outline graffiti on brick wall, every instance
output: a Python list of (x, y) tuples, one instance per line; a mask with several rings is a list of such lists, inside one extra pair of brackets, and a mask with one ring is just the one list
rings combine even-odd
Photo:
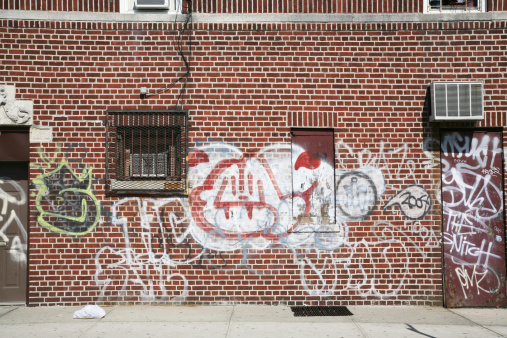
[(410, 185), (403, 189), (390, 199), (384, 207), (385, 210), (393, 206), (397, 206), (405, 217), (409, 219), (415, 220), (424, 218), (431, 208), (432, 202), (431, 196), (424, 187), (416, 185)]
[[(51, 231), (74, 236), (88, 233), (98, 224), (107, 222), (120, 229), (123, 236), (120, 243), (103, 246), (95, 255), (96, 282), (100, 289), (100, 300), (121, 299), (136, 293), (143, 301), (181, 301), (187, 296), (190, 288), (185, 271), (206, 267), (228, 271), (232, 268), (223, 254), (239, 254), (242, 267), (254, 274), (267, 274), (266, 269), (257, 269), (250, 259), (251, 253), (283, 248), (292, 255), (294, 264), (298, 267), (302, 286), (309, 295), (328, 296), (352, 289), (363, 297), (372, 296), (383, 299), (396, 295), (403, 286), (409, 271), (410, 256), (408, 246), (414, 246), (421, 257), (426, 257), (427, 249), (439, 245), (435, 233), (420, 222), (431, 210), (432, 199), (427, 190), (416, 182), (414, 173), (415, 167), (407, 155), (408, 148), (404, 147), (373, 154), (363, 150), (357, 153), (343, 143), (336, 145), (340, 149), (337, 170), (300, 147), (288, 144), (274, 144), (254, 153), (245, 153), (232, 144), (204, 142), (189, 153), (189, 185), (191, 189), (188, 199), (174, 198), (126, 198), (106, 206), (98, 202), (93, 192), (91, 167), (74, 168), (81, 155), (70, 161), (72, 151), (84, 147), (78, 146), (51, 157), (41, 154), (41, 175), (33, 181), (39, 189), (37, 196), (40, 225)], [(382, 206), (399, 218), (398, 222), (375, 222), (374, 237), (350, 238), (350, 222), (366, 221), (377, 210), (382, 210)], [(407, 182), (412, 177), (414, 184), (406, 186), (392, 196), (385, 196), (385, 191), (394, 180)], [(73, 196), (71, 212), (59, 204), (62, 191)], [(401, 158), (393, 169), (385, 159), (395, 156)], [(393, 283), (379, 282), (387, 278)]]
[[(381, 196), (384, 189), (384, 182), (382, 174), (375, 168), (362, 168), (362, 170), (356, 170), (345, 173), (339, 173), (338, 181), (336, 184), (336, 202), (338, 218), (347, 221), (356, 221), (365, 219), (373, 212), (377, 205), (378, 199)], [(379, 178), (377, 184), (372, 180), (376, 177)]]
[[(219, 144), (199, 148), (191, 153), (189, 159), (189, 182), (193, 188), (189, 196), (192, 219), (191, 233), (196, 240), (204, 246), (217, 250), (226, 251), (235, 250), (247, 244), (261, 250), (274, 241), (285, 240), (288, 234), (297, 232), (301, 234), (290, 239), (300, 242), (308, 241), (318, 224), (303, 220), (312, 208), (322, 209), (323, 205), (329, 203), (324, 198), (332, 193), (331, 187), (321, 186), (317, 194), (317, 182), (301, 180), (301, 184), (297, 184), (297, 190), (293, 190), (291, 175), (291, 145), (276, 145), (266, 148), (255, 154), (248, 156), (233, 146)], [(323, 166), (311, 170), (323, 172), (322, 176), (332, 177), (332, 168)], [(327, 209), (326, 216), (330, 217), (331, 211)], [(302, 236), (303, 231), (308, 234)], [(326, 171), (331, 175), (325, 175)]]
[(457, 280), (457, 284), (461, 286), (461, 290), (455, 292), (453, 298), (457, 300), (462, 297), (466, 300), (480, 297), (485, 294), (495, 294), (504, 295), (504, 291), (499, 292), (505, 280), (505, 255), (503, 209), (502, 146), (500, 137), (486, 133), (467, 133), (455, 132), (446, 134), (442, 141), (442, 185), (444, 224), (444, 254), (446, 265), (446, 282), (448, 288)]
[(35, 204), (39, 214), (37, 220), (41, 226), (53, 232), (76, 236), (82, 236), (93, 230), (99, 222), (101, 214), (101, 208), (100, 203), (94, 193), (92, 185), (93, 181), (92, 167), (79, 169), (82, 173), (77, 173), (75, 169), (71, 166), (68, 157), (69, 151), (78, 147), (84, 148), (84, 146), (72, 145), (66, 149), (67, 156), (55, 156), (61, 152), (57, 151), (52, 158), (47, 157), (39, 148), (41, 164), (33, 164), (41, 170), (41, 174), (34, 179), (33, 183), (38, 190), (35, 199)]
[[(372, 296), (381, 299), (387, 299), (396, 295), (404, 285), (409, 271), (410, 255), (408, 246), (415, 248), (422, 258), (427, 257), (427, 251), (439, 245), (439, 241), (433, 230), (424, 225), (421, 221), (430, 211), (432, 204), (432, 199), (426, 189), (420, 185), (414, 184), (401, 189), (384, 204), (384, 211), (396, 207), (402, 217), (400, 222), (377, 221), (373, 230), (374, 235), (367, 239), (348, 238), (332, 249), (315, 244), (312, 248), (307, 248), (304, 255), (299, 254), (301, 282), (309, 294), (319, 296), (330, 296), (346, 290), (353, 290), (363, 297)], [(388, 182), (395, 182), (412, 180), (416, 184), (415, 167), (414, 161), (409, 158), (407, 145), (390, 150), (382, 143), (378, 154), (366, 149), (356, 150), (340, 141), (336, 145), (337, 152), (336, 189), (337, 218), (346, 229), (346, 233), (350, 232), (348, 223), (368, 218), (375, 209), (386, 199), (383, 195), (387, 189), (394, 189)], [(434, 166), (432, 152), (425, 152), (428, 159), (425, 163), (427, 170)], [(380, 283), (382, 279), (389, 280), (389, 283)], [(397, 161), (387, 161), (397, 156)]]
[[(27, 244), (27, 232), (16, 211), (17, 207), (21, 206), (25, 206), (27, 202), (27, 198), (24, 190), (17, 182), (6, 177), (0, 177), (0, 200), (1, 204), (0, 215), (0, 241), (5, 242), (10, 259), (17, 262), (26, 262)], [(8, 235), (11, 234), (15, 234), (11, 240)]]
[[(122, 229), (123, 236), (123, 243), (118, 248), (109, 245), (101, 248), (97, 253), (95, 259), (96, 269), (95, 280), (101, 290), (99, 300), (109, 299), (112, 293), (115, 298), (128, 297), (130, 290), (134, 289), (138, 290), (138, 296), (144, 301), (180, 301), (184, 299), (187, 293), (187, 278), (183, 275), (171, 271), (180, 264), (192, 264), (197, 262), (205, 253), (204, 249), (196, 253), (188, 246), (188, 207), (182, 199), (173, 198), (151, 199), (127, 198), (114, 203), (111, 207), (111, 222)], [(139, 227), (139, 231), (135, 234), (128, 228), (134, 226)], [(135, 240), (136, 246), (131, 245), (131, 236), (136, 236)]]

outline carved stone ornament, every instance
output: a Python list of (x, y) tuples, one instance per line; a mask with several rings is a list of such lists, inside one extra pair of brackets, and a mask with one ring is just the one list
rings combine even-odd
[(33, 101), (25, 100), (15, 100), (15, 86), (0, 85), (0, 125), (24, 125), (28, 126), (33, 124)]

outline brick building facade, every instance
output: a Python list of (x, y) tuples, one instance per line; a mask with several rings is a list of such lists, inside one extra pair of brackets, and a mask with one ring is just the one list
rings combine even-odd
[[(133, 9), (130, 1), (55, 1), (3, 1), (0, 13), (0, 197), (0, 239), (3, 244), (0, 302), (35, 305), (118, 304), (250, 304), (331, 305), (374, 304), (472, 306), (505, 306), (504, 148), (507, 102), (507, 0), (446, 3), (391, 1), (201, 1), (174, 3), (175, 11)], [(450, 115), (440, 120), (431, 110), (442, 94)], [(475, 106), (484, 116), (461, 116)], [(446, 91), (433, 87), (434, 82), (445, 82)], [(452, 107), (451, 96), (458, 96), (459, 108)]]

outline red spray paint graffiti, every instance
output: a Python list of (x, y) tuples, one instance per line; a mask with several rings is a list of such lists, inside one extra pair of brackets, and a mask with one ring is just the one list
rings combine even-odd
[[(235, 239), (239, 236), (244, 239), (249, 238), (262, 237), (268, 240), (275, 241), (279, 239), (282, 234), (272, 231), (278, 219), (277, 206), (273, 205), (266, 201), (265, 194), (265, 184), (270, 183), (276, 192), (279, 201), (284, 201), (289, 199), (300, 198), (304, 201), (305, 207), (304, 213), (308, 213), (311, 208), (310, 198), (318, 183), (314, 182), (309, 188), (303, 191), (284, 194), (280, 188), (269, 164), (264, 158), (258, 157), (250, 158), (244, 155), (239, 158), (227, 158), (219, 161), (209, 173), (201, 185), (193, 189), (190, 195), (191, 211), (196, 225), (206, 232), (215, 232), (224, 238)], [(210, 203), (201, 196), (203, 192), (217, 191), (213, 204), (214, 210), (223, 210), (226, 220), (230, 219), (231, 208), (241, 208), (246, 209), (248, 217), (251, 221), (255, 210), (268, 210), (271, 215), (271, 223), (258, 230), (241, 232), (234, 230), (220, 228), (218, 224), (212, 224), (204, 214), (205, 207)], [(250, 161), (256, 161), (263, 169), (270, 182), (254, 177), (253, 173), (248, 169)], [(198, 152), (189, 156), (196, 163), (206, 162), (207, 158)], [(233, 194), (234, 200), (225, 197), (226, 189)], [(292, 231), (299, 224), (295, 221), (287, 232)], [(235, 174), (225, 173), (233, 167)], [(253, 199), (254, 191), (257, 191), (258, 198)]]

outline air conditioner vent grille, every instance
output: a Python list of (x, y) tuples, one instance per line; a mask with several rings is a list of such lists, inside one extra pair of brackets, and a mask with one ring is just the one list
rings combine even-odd
[(142, 6), (143, 5), (166, 5), (167, 1), (165, 0), (137, 0), (137, 4)]
[(430, 121), (474, 120), (481, 120), (484, 118), (483, 87), (483, 82), (432, 82), (431, 87), (432, 109), (430, 117)]
[[(175, 3), (175, 0), (135, 0), (135, 8), (138, 9), (171, 9), (171, 4)], [(175, 5), (172, 6), (175, 7)]]

